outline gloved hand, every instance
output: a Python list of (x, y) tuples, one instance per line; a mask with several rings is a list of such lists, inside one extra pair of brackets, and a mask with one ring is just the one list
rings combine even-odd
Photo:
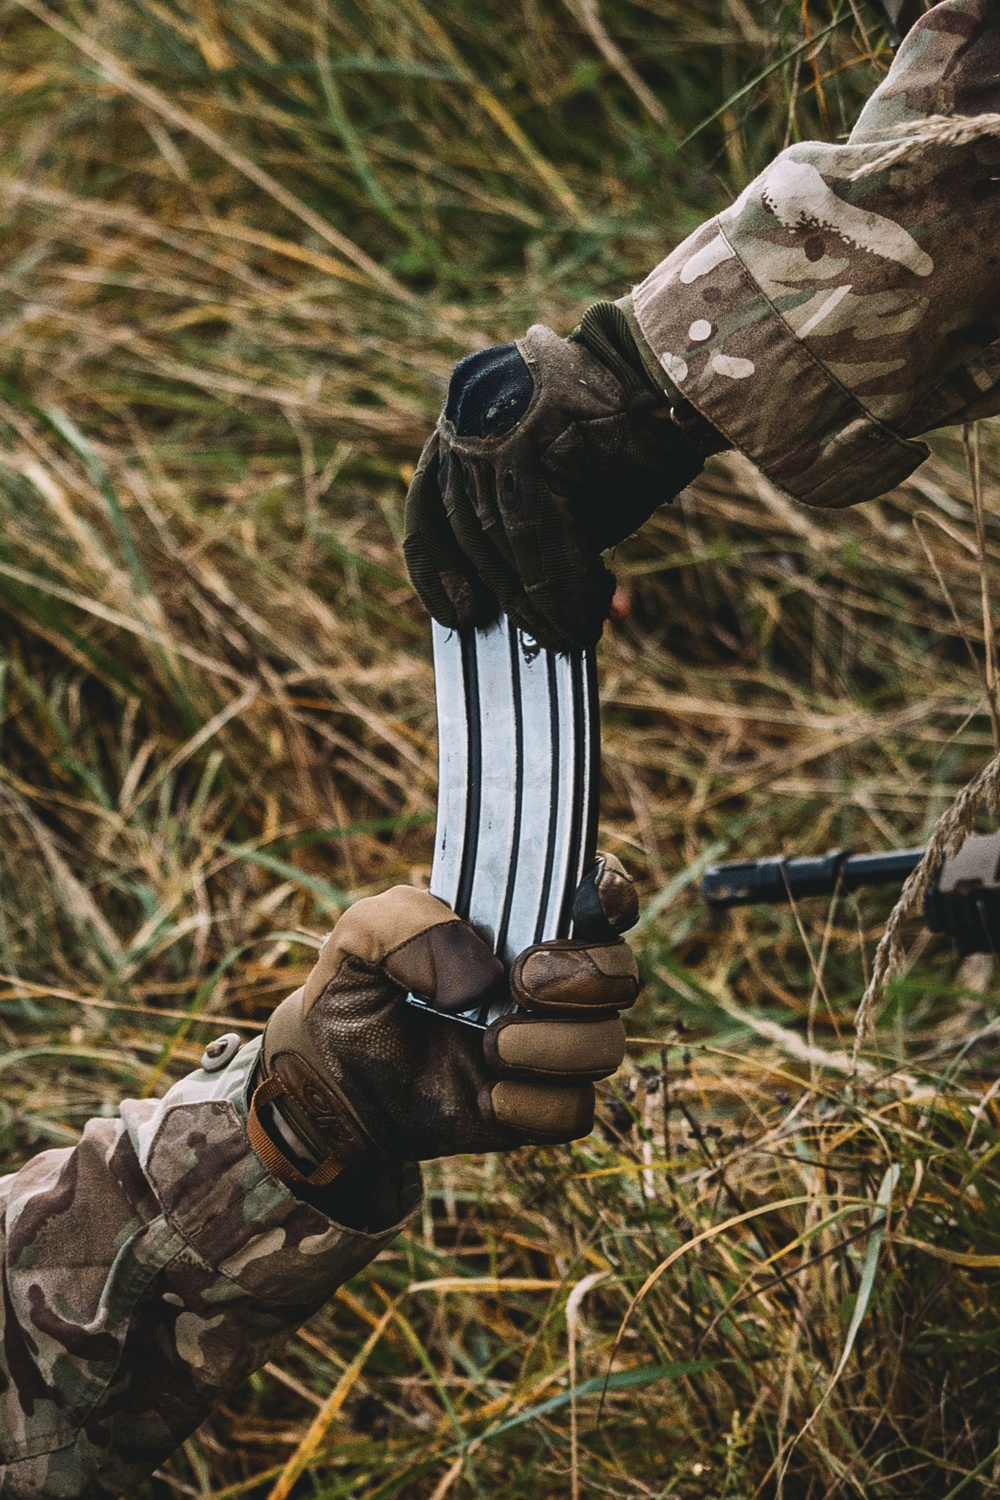
[[(625, 1054), (625, 1033), (618, 1012), (634, 1004), (639, 988), (634, 954), (616, 933), (634, 922), (638, 909), (633, 884), (616, 859), (602, 855), (604, 866), (593, 888), (606, 921), (605, 941), (555, 941), (530, 948), (515, 961), (508, 981), (498, 960), (473, 929), (429, 893), (401, 886), (355, 904), (342, 916), (304, 986), (277, 1006), (267, 1025), (248, 1125), (251, 1143), (270, 1170), (294, 1187), (322, 1188), (335, 1180), (443, 1155), (511, 1149), (529, 1143), (566, 1142), (590, 1133), (594, 1108), (593, 1081), (614, 1073)], [(405, 996), (414, 991), (445, 1012), (466, 1010), (508, 988), (522, 1009), (493, 1022), (485, 1032), (411, 1006)]]
[(589, 309), (576, 333), (567, 340), (538, 324), (520, 341), (473, 354), (455, 366), (444, 411), (422, 454), (407, 497), (404, 550), (413, 584), (429, 612), (447, 627), (486, 623), (501, 609), (541, 645), (559, 650), (597, 642), (616, 586), (599, 554), (638, 528), (660, 504), (672, 498), (700, 472), (706, 454), (726, 445), (669, 383), (619, 304), (601, 303)]

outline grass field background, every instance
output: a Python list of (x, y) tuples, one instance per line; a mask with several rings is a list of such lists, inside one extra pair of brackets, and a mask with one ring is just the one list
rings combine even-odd
[[(75, 1139), (85, 1119), (180, 1076), (221, 1029), (257, 1033), (273, 1004), (301, 981), (326, 928), (351, 899), (430, 873), (436, 759), (428, 626), (406, 583), (399, 546), (404, 487), (457, 357), (544, 320), (565, 333), (595, 296), (620, 293), (793, 139), (842, 136), (891, 59), (882, 29), (862, 3), (736, 0), (284, 0), (2, 0), (0, 15), (0, 1138), (5, 1165)], [(985, 612), (1000, 558), (1000, 459), (991, 426), (935, 438), (935, 456), (897, 493), (858, 512), (829, 515), (796, 507), (729, 455), (617, 553), (633, 612), (600, 647), (605, 739), (602, 843), (630, 863), (646, 908), (636, 940), (646, 981), (623, 1074), (605, 1090), (597, 1134), (574, 1148), (431, 1166), (424, 1215), (191, 1439), (144, 1492), (151, 1496), (440, 1500), (596, 1496), (722, 1500), (985, 1496), (999, 1493), (1000, 1061), (990, 961), (963, 966), (909, 920), (906, 959), (856, 1066), (853, 1018), (892, 899), (872, 894), (710, 923), (696, 889), (711, 858), (918, 844), (994, 753)], [(979, 446), (982, 535), (969, 459)]]

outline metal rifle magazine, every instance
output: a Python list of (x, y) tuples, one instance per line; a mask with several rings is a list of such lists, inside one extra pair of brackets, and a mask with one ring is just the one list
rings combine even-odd
[[(438, 810), (430, 890), (477, 930), (508, 968), (519, 953), (535, 943), (572, 935), (574, 898), (584, 874), (594, 865), (598, 814), (600, 737), (595, 655), (593, 651), (550, 652), (541, 648), (502, 615), (486, 628), (453, 631), (433, 623), (433, 645), (439, 752)], [(483, 1028), (509, 1007), (510, 1002), (459, 1014), (452, 1019)], [(409, 997), (413, 1004), (431, 1008), (419, 995)]]

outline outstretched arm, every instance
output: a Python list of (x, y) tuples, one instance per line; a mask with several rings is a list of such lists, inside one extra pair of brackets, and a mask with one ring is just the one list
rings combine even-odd
[[(625, 1034), (619, 1015), (639, 992), (634, 954), (615, 933), (636, 920), (635, 888), (617, 861), (604, 855), (596, 888), (608, 929), (601, 942), (559, 941), (526, 950), (507, 977), (477, 933), (428, 892), (401, 887), (357, 903), (341, 918), (305, 985), (277, 1007), (262, 1038), (180, 1081), (161, 1101), (125, 1101), (118, 1119), (91, 1121), (75, 1148), (44, 1152), (0, 1183), (0, 1496), (5, 1500), (108, 1500), (129, 1493), (251, 1372), (265, 1363), (308, 1316), (397, 1233), (420, 1200), (419, 1159), (577, 1139), (593, 1128), (594, 1080), (613, 1074), (624, 1056)], [(413, 990), (444, 1012), (477, 1005), (498, 988), (520, 1006), (482, 1032), (406, 1002)]]
[(991, 0), (944, 0), (916, 23), (845, 145), (806, 143), (787, 148), (722, 215), (702, 227), (659, 265), (632, 295), (638, 327), (667, 376), (732, 445), (741, 449), (781, 488), (812, 505), (844, 506), (875, 497), (904, 479), (927, 456), (925, 446), (911, 439), (931, 428), (1000, 412), (1000, 128), (961, 120), (1000, 111), (1000, 8)]
[(542, 643), (556, 649), (595, 642), (611, 605), (613, 583), (599, 556), (690, 482), (710, 452), (737, 446), (786, 492), (812, 505), (844, 506), (875, 497), (906, 478), (928, 454), (920, 432), (1000, 411), (1000, 128), (1000, 9), (995, 0), (943, 0), (915, 22), (846, 144), (802, 143), (784, 151), (729, 209), (697, 230), (622, 301), (591, 306), (569, 340), (537, 327), (518, 343), (473, 355), (455, 368), (445, 409), (422, 457), (408, 498), (406, 551), (413, 581), (430, 612), (447, 625), (483, 622), (500, 608)]

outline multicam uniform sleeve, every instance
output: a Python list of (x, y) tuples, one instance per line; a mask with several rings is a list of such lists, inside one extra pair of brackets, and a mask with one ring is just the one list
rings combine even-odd
[(915, 436), (937, 426), (1000, 413), (1000, 138), (995, 123), (956, 120), (1000, 111), (1000, 4), (995, 0), (943, 0), (916, 22), (846, 144), (796, 144), (782, 153), (733, 205), (678, 247), (633, 293), (633, 311), (647, 343), (674, 385), (736, 447), (745, 452), (780, 488), (815, 506), (845, 506), (877, 496), (904, 479), (928, 453)]
[[(0, 1183), (0, 1232), (3, 1344), (0, 1359), (0, 1496), (5, 1500), (95, 1499), (129, 1494), (244, 1377), (267, 1361), (305, 1319), (400, 1230), (397, 1222), (370, 1234), (343, 1227), (296, 1198), (262, 1166), (245, 1137), (246, 1089), (260, 1048), (258, 1041), (242, 1049), (222, 1072), (196, 1071), (159, 1100), (125, 1101), (118, 1118), (91, 1120), (76, 1147), (43, 1152)], [(399, 1186), (399, 1213), (407, 1218), (420, 1197), (417, 1169)]]

